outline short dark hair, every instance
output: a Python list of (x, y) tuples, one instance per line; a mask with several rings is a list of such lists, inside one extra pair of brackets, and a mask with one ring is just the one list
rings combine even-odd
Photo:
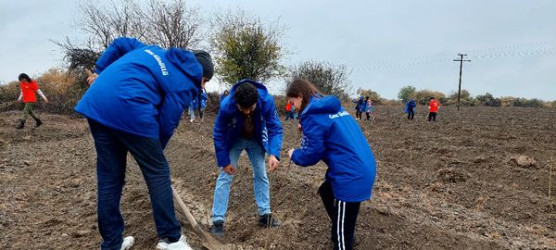
[(246, 108), (250, 107), (254, 104), (257, 103), (258, 97), (258, 91), (256, 87), (252, 84), (250, 83), (243, 83), (237, 87), (234, 93), (234, 98), (241, 107)]
[(429, 101), (430, 100), (436, 99), (434, 97), (430, 97)]
[(22, 79), (26, 79), (29, 83), (30, 82), (32, 81), (30, 77), (26, 74), (25, 73), (21, 73), (20, 75), (19, 73), (18, 80), (21, 81)]

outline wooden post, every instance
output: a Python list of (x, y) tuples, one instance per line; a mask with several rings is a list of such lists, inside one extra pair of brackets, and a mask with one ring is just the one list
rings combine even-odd
[(459, 80), (458, 92), (457, 109), (459, 112), (460, 108), (460, 99), (461, 91), (462, 73), (462, 66), (464, 61), (470, 62), (472, 60), (463, 60), (463, 57), (468, 55), (466, 54), (458, 54), (459, 57), (460, 55), (460, 59), (454, 59), (454, 61), (459, 61), (460, 63)]

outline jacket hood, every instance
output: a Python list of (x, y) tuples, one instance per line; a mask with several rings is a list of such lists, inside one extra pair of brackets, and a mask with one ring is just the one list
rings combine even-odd
[(171, 62), (185, 75), (194, 80), (194, 82), (199, 88), (201, 83), (203, 72), (202, 66), (198, 61), (195, 56), (192, 52), (187, 50), (176, 48), (169, 48), (166, 53), (166, 58)]
[(312, 97), (309, 104), (302, 113), (303, 114), (331, 114), (340, 112), (342, 107), (341, 108), (341, 103), (338, 98), (337, 98), (333, 96), (325, 96), (320, 98), (316, 97)]
[(233, 97), (233, 95), (238, 86), (244, 83), (250, 83), (254, 85), (257, 89), (259, 93), (259, 99), (265, 99), (268, 95), (268, 91), (266, 87), (261, 83), (247, 79), (243, 79), (239, 81), (232, 87), (228, 95)]

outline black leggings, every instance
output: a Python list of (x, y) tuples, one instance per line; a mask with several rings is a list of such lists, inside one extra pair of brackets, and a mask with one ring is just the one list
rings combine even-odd
[(409, 120), (413, 120), (415, 112), (413, 110), (409, 110), (408, 113), (408, 118)]
[(435, 112), (429, 112), (428, 121), (431, 121), (432, 118), (432, 121), (436, 121), (436, 119), (437, 113)]
[(355, 226), (361, 202), (345, 202), (334, 198), (333, 190), (330, 182), (326, 181), (319, 187), (319, 193), (320, 195), (326, 210), (332, 222), (331, 231), (331, 238), (334, 244), (334, 250), (352, 250), (354, 245)]

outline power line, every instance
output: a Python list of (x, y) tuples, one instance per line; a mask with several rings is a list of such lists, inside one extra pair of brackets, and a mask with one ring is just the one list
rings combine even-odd
[[(516, 57), (542, 55), (549, 55), (556, 54), (556, 40), (549, 40), (545, 41), (510, 45), (471, 50), (473, 53), (473, 59), (493, 59), (511, 57)], [(353, 71), (380, 71), (424, 65), (449, 62), (448, 52), (444, 52), (433, 55), (408, 58), (394, 59), (381, 61), (371, 62), (367, 64), (361, 64), (353, 67)]]

